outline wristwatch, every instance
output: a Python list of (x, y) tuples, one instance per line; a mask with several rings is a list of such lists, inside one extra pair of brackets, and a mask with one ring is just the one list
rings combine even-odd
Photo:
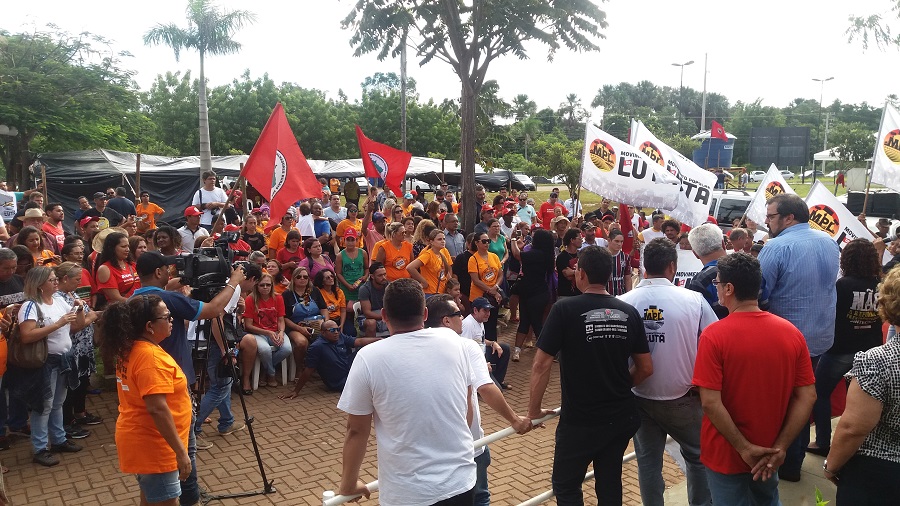
[(841, 471), (835, 472), (833, 471), (828, 469), (827, 464), (827, 459), (823, 461), (822, 469), (823, 467), (824, 472), (829, 474), (835, 477), (835, 478), (839, 478), (839, 472)]

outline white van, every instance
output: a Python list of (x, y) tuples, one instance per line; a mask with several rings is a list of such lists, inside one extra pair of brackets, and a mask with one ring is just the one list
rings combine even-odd
[(730, 231), (734, 220), (739, 219), (744, 215), (752, 199), (753, 195), (743, 190), (738, 190), (729, 189), (725, 190), (714, 190), (709, 212), (717, 221), (720, 228), (724, 231)]

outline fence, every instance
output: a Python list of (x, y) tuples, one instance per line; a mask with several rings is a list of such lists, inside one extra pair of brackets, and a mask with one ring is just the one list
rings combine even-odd
[[(363, 496), (359, 495), (337, 495), (332, 491), (325, 491), (322, 496), (323, 502), (323, 506), (338, 506)], [(473, 447), (477, 448), (497, 441), (515, 433), (515, 431), (511, 426), (484, 437), (474, 442)], [(554, 495), (552, 490), (548, 490), (541, 494), (519, 504), (518, 506), (536, 506), (552, 498)], [(532, 420), (532, 425), (537, 425), (553, 418), (559, 416), (560, 408), (556, 408), (549, 414), (539, 419)], [(367, 484), (366, 487), (370, 493), (378, 491), (378, 479)], [(636, 454), (633, 452), (623, 456), (623, 464), (636, 458)], [(590, 471), (585, 475), (584, 482), (594, 478), (594, 471)], [(667, 443), (671, 441), (671, 437), (667, 437)]]

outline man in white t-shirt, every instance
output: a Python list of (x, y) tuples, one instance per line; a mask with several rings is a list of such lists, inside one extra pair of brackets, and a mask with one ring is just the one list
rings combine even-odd
[(690, 504), (709, 504), (711, 499), (704, 466), (700, 459), (700, 432), (703, 415), (699, 394), (692, 386), (693, 374), (700, 334), (709, 325), (718, 320), (713, 310), (700, 293), (672, 284), (677, 268), (677, 253), (675, 244), (665, 239), (656, 239), (647, 244), (643, 253), (646, 276), (635, 289), (617, 298), (633, 306), (642, 314), (653, 366), (653, 375), (631, 390), (635, 394), (641, 418), (641, 425), (634, 437), (638, 466), (640, 490), (643, 504), (662, 504), (665, 485), (662, 474), (662, 459), (668, 433), (680, 445), (685, 464)]
[(179, 228), (177, 232), (181, 235), (182, 250), (186, 252), (192, 252), (195, 247), (197, 239), (209, 237), (209, 232), (201, 226), (202, 213), (196, 206), (188, 206), (184, 212), (185, 220), (185, 225)]
[[(478, 400), (478, 395), (493, 409), (502, 416), (521, 434), (531, 429), (531, 421), (526, 417), (517, 416), (491, 378), (480, 346), (470, 339), (462, 338), (466, 344), (474, 374), (473, 388), (477, 390), (472, 392), (471, 401), (473, 408), (473, 416), (470, 425), (473, 440), (478, 440), (484, 437)], [(426, 304), (427, 311), (426, 327), (431, 328), (446, 327), (458, 334), (462, 333), (462, 322), (461, 311), (451, 296), (447, 294), (439, 294), (429, 298)], [(490, 493), (488, 489), (487, 469), (491, 461), (490, 453), (486, 444), (475, 448), (475, 460), (477, 472), (473, 506), (486, 506), (490, 504)]]
[(219, 213), (224, 211), (228, 198), (224, 190), (215, 186), (217, 180), (216, 175), (213, 171), (204, 171), (201, 176), (202, 182), (202, 187), (193, 195), (192, 205), (195, 206), (203, 212), (200, 222), (201, 226), (208, 231), (210, 231), (215, 220)]
[(461, 335), (472, 340), (484, 346), (485, 358), (492, 366), (492, 375), (498, 387), (509, 390), (509, 385), (504, 382), (510, 358), (510, 347), (506, 344), (502, 344), (497, 341), (491, 341), (484, 338), (485, 333), (484, 324), (490, 317), (490, 312), (494, 307), (489, 299), (485, 297), (479, 297), (472, 301), (472, 313), (463, 320)]
[(423, 329), (426, 316), (424, 294), (419, 283), (409, 277), (391, 282), (385, 290), (382, 316), (391, 334), (390, 338), (360, 350), (355, 358), (337, 407), (349, 414), (343, 452), (344, 457), (340, 493), (344, 495), (369, 495), (369, 491), (359, 479), (359, 471), (365, 454), (373, 419), (376, 435), (380, 505), (433, 504), (443, 500), (453, 504), (472, 504), (476, 477), (472, 435), (469, 428), (473, 370), (464, 343), (452, 330), (443, 328)]

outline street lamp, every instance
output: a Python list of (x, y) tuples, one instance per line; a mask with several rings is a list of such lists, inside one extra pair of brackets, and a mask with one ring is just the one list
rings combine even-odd
[(692, 64), (695, 62), (692, 60), (684, 63), (673, 63), (670, 65), (680, 67), (679, 107), (678, 133), (681, 133), (682, 120), (683, 98), (683, 77), (684, 67)]
[[(824, 87), (824, 83), (834, 79), (834, 76), (826, 78), (812, 78), (813, 81), (820, 83), (820, 99), (819, 103), (820, 107), (818, 121), (818, 135), (821, 136), (822, 116), (823, 107)], [(823, 145), (823, 150), (827, 149), (827, 133), (824, 138)], [(813, 162), (813, 183), (816, 179), (815, 165)], [(824, 166), (824, 160), (823, 162), (823, 168)]]

